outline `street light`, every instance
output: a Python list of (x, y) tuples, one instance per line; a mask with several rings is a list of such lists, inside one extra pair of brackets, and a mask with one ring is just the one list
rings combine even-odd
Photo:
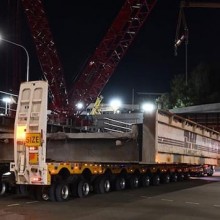
[(10, 117), (10, 111), (17, 111), (14, 109), (10, 109), (10, 105), (11, 103), (16, 104), (16, 102), (15, 98), (12, 97), (16, 97), (17, 99), (18, 95), (2, 91), (0, 91), (0, 93), (7, 95), (9, 96), (3, 98), (2, 101), (5, 102), (5, 115), (7, 115), (8, 113), (7, 106), (9, 103), (9, 109), (8, 107), (9, 111), (9, 115)]
[[(5, 102), (5, 115), (9, 114), (8, 113), (8, 105), (9, 103), (9, 106), (12, 101), (13, 100), (9, 97), (5, 97), (1, 100), (4, 102)], [(10, 107), (9, 108), (10, 110)]]
[(2, 41), (12, 44), (21, 48), (25, 51), (27, 58), (27, 67), (26, 80), (28, 83), (29, 79), (29, 56), (28, 52), (25, 47), (21, 45), (11, 41), (5, 39), (1, 37), (1, 34), (0, 37), (0, 41)]

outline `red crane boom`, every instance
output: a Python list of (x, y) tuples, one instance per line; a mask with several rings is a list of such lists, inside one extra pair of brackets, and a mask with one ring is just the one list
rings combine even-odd
[(90, 103), (94, 102), (110, 78), (118, 64), (122, 58), (125, 54), (132, 42), (153, 8), (157, 0), (126, 0), (119, 13), (111, 26), (108, 30), (105, 36), (99, 45), (96, 49), (93, 55), (89, 60), (85, 68), (76, 80), (72, 87), (70, 94), (70, 98), (71, 106), (75, 106), (79, 102), (83, 102), (84, 106), (88, 106)]
[(69, 103), (68, 98), (64, 76), (62, 67), (53, 38), (52, 34), (50, 30), (49, 26), (42, 2), (42, 0), (22, 0), (23, 7), (27, 17), (30, 28), (34, 41), (40, 65), (45, 78), (49, 83), (49, 87), (50, 93), (52, 100), (52, 108), (55, 112), (60, 113), (64, 113), (67, 111)]
[(53, 107), (56, 112), (64, 113), (68, 110), (69, 115), (76, 113), (76, 104), (80, 101), (84, 103), (84, 107), (95, 101), (108, 81), (120, 61), (125, 54), (146, 19), (153, 8), (157, 0), (126, 0), (119, 13), (103, 39), (88, 62), (83, 71), (79, 74), (72, 87), (68, 96), (63, 73), (57, 52), (47, 20), (43, 5), (41, 0), (22, 0), (23, 6), (25, 10), (29, 23), (36, 47), (39, 60), (45, 77), (49, 83), (50, 90), (53, 96)]

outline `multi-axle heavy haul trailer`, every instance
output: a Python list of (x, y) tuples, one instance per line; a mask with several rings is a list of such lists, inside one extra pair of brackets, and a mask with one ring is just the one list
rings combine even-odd
[[(193, 175), (212, 175), (214, 171), (214, 166), (219, 165), (220, 149), (220, 134), (215, 131), (167, 112), (158, 110), (144, 115), (144, 119), (143, 123), (130, 125), (127, 132), (113, 132), (77, 133), (71, 132), (71, 127), (49, 124), (47, 113), (48, 84), (44, 81), (35, 81), (31, 82), (26, 82), (21, 84), (14, 130), (14, 162), (10, 164), (10, 169), (14, 176), (14, 180), (16, 185), (26, 189), (33, 196), (38, 199), (49, 199), (52, 201), (63, 201), (68, 200), (71, 196), (82, 197), (86, 196), (91, 192), (102, 193), (106, 193), (112, 190), (122, 190), (126, 188), (133, 188), (142, 187), (186, 179)], [(8, 180), (5, 175), (3, 180)]]

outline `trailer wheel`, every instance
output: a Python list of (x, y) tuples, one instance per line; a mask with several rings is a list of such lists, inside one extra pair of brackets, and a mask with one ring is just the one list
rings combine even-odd
[(150, 184), (150, 176), (148, 175), (143, 175), (141, 179), (141, 185), (144, 187), (148, 187)]
[(6, 193), (7, 187), (5, 182), (1, 182), (0, 185), (0, 195), (4, 195)]
[(95, 192), (100, 194), (107, 193), (110, 191), (111, 186), (109, 178), (105, 176), (100, 176), (100, 178), (99, 176), (95, 182), (94, 187)]
[(132, 175), (129, 179), (128, 181), (129, 185), (130, 188), (133, 189), (138, 188), (139, 184), (139, 180), (137, 176), (136, 175)]
[(126, 186), (126, 182), (124, 177), (120, 176), (117, 176), (115, 182), (115, 190), (118, 191), (124, 190)]
[(81, 198), (88, 196), (88, 195), (90, 191), (90, 187), (88, 182), (84, 180), (80, 180), (77, 186), (77, 195), (80, 199)]
[(163, 174), (161, 178), (161, 182), (165, 184), (171, 183), (170, 182), (170, 175), (168, 174)]
[(156, 175), (153, 175), (152, 180), (152, 185), (154, 186), (158, 186), (160, 183), (160, 178), (158, 174), (154, 174)]
[(43, 201), (41, 200), (45, 201), (48, 201), (49, 199), (49, 188), (46, 186), (37, 186), (36, 189), (36, 199), (39, 201)]
[(214, 172), (214, 169), (212, 168), (210, 168), (207, 173), (207, 176), (213, 176)]
[(104, 184), (104, 191), (105, 193), (110, 191), (111, 183), (110, 185), (110, 180), (109, 179), (105, 179)]
[(49, 196), (48, 193), (42, 193), (41, 198), (42, 196), (42, 200), (47, 201), (49, 200)]
[(184, 180), (189, 180), (190, 178), (190, 172), (189, 174), (188, 172), (184, 174)]
[(171, 176), (171, 181), (173, 182), (177, 182), (178, 178), (177, 174), (176, 173), (172, 173)]
[(184, 177), (184, 174), (182, 173), (178, 173), (178, 181), (183, 181)]
[(33, 185), (31, 186), (30, 186), (29, 190), (29, 194), (32, 199), (39, 201), (48, 201), (49, 199), (49, 187), (47, 186), (41, 186)]
[(55, 202), (56, 200), (55, 194), (56, 184), (54, 183), (52, 183), (49, 189), (49, 197), (50, 201)]
[(55, 196), (57, 201), (60, 202), (67, 201), (69, 198), (70, 194), (70, 190), (68, 184), (64, 182), (60, 182), (62, 183), (58, 183), (55, 189)]

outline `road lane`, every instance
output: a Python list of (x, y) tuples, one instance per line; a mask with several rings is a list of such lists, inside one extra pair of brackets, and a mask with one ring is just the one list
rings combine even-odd
[(122, 220), (137, 219), (156, 219), (169, 220), (176, 219), (180, 220), (185, 219), (195, 220), (220, 219), (220, 177), (216, 175), (212, 177), (194, 178), (189, 181), (180, 182), (157, 186), (152, 186), (148, 188), (142, 188), (135, 190), (127, 190), (120, 192), (112, 192), (108, 194), (100, 195), (93, 194), (84, 199), (74, 199), (64, 203), (40, 202), (34, 201), (27, 197), (16, 195), (11, 195), (7, 197), (0, 198), (0, 220), (41, 220), (45, 219), (50, 220), (64, 220), (68, 219), (81, 220), (118, 219)]

